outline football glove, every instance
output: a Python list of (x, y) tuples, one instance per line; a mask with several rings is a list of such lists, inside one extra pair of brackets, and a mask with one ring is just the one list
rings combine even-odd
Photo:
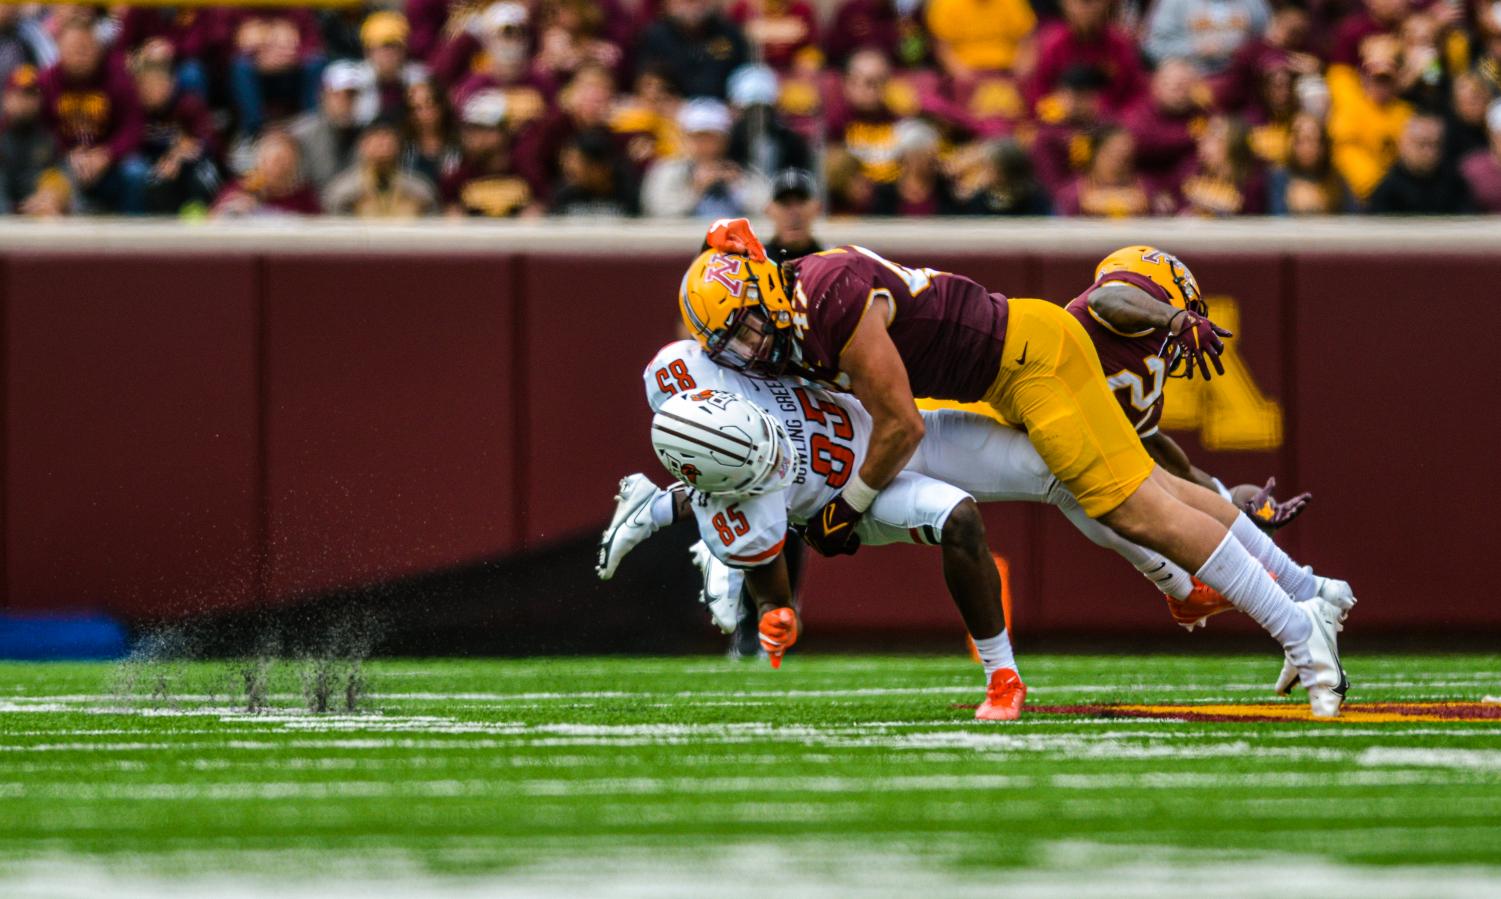
[(1215, 374), (1224, 375), (1224, 367), (1220, 357), (1224, 350), (1222, 338), (1233, 336), (1231, 332), (1215, 324), (1206, 317), (1188, 310), (1179, 310), (1168, 323), (1168, 334), (1163, 349), (1175, 348), (1179, 358), (1186, 364), (1186, 377), (1192, 380), (1196, 364), (1205, 381), (1212, 379), (1208, 364), (1213, 363)]
[(754, 262), (765, 262), (767, 257), (764, 247), (754, 233), (748, 220), (744, 218), (716, 220), (711, 226), (706, 238), (709, 247), (719, 252), (749, 256)]
[(853, 555), (861, 544), (855, 530), (864, 513), (855, 511), (840, 493), (823, 507), (816, 516), (805, 525), (803, 531), (803, 540), (822, 556)]
[(1277, 483), (1272, 476), (1261, 489), (1241, 507), (1248, 516), (1265, 530), (1274, 531), (1286, 526), (1301, 515), (1311, 501), (1311, 493), (1306, 492), (1285, 501), (1278, 501), (1272, 493)]
[(758, 629), (760, 646), (768, 655), (772, 668), (779, 669), (784, 652), (795, 644), (799, 635), (799, 625), (795, 611), (789, 607), (782, 607), (767, 612), (761, 616)]

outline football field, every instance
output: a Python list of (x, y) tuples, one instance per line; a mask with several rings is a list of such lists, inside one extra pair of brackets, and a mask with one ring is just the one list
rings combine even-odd
[(1501, 655), (1383, 656), (1351, 653), (1352, 700), (1342, 720), (1313, 722), (1300, 702), (1276, 702), (1267, 694), (1279, 659), (1267, 656), (1021, 656), (1031, 694), (1021, 722), (979, 725), (969, 716), (981, 693), (979, 669), (962, 657), (792, 655), (781, 670), (709, 657), (379, 661), (359, 665), (253, 661), (180, 664), (0, 664), (0, 896), (759, 896), (1061, 896), (1257, 895), (1490, 896), (1501, 894)]

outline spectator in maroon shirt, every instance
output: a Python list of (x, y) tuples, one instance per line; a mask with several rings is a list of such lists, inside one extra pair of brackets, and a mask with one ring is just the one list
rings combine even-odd
[(1311, 75), (1320, 73), (1322, 62), (1310, 52), (1310, 17), (1306, 10), (1293, 4), (1275, 10), (1264, 34), (1240, 47), (1233, 56), (1227, 70), (1210, 81), (1216, 109), (1246, 115), (1253, 115), (1252, 108), (1256, 105), (1262, 76), (1269, 68), (1286, 68), (1298, 75)]
[(114, 212), (137, 213), (142, 210), (146, 166), (137, 154), (142, 132), (142, 114), (133, 83), (125, 72), (109, 64), (90, 24), (80, 19), (67, 20), (58, 35), (58, 63), (40, 75), (44, 122), (51, 128), (67, 158), (69, 170), (87, 206)]
[(829, 60), (833, 66), (844, 67), (854, 53), (863, 49), (878, 49), (892, 64), (904, 67), (916, 67), (929, 61), (931, 53), (931, 42), (920, 14), (920, 3), (891, 0), (845, 0), (836, 13), (823, 41)]
[(1176, 207), (1170, 195), (1154, 191), (1135, 169), (1134, 156), (1134, 141), (1130, 132), (1118, 126), (1106, 125), (1092, 134), (1090, 161), (1085, 171), (1059, 193), (1054, 200), (1058, 215), (1115, 218), (1171, 213)]
[(1111, 0), (1062, 0), (1063, 22), (1049, 22), (1039, 30), (1037, 41), (1037, 63), (1025, 86), (1025, 95), (1029, 106), (1035, 108), (1040, 101), (1055, 90), (1064, 71), (1073, 66), (1080, 65), (1094, 68), (1103, 73), (1107, 81), (1107, 87), (1102, 96), (1106, 113), (1118, 114), (1139, 101), (1146, 91), (1146, 78), (1135, 42), (1129, 34), (1110, 21)]
[(533, 67), (542, 75), (555, 83), (565, 83), (584, 66), (603, 66), (619, 81), (628, 75), (623, 47), (615, 38), (622, 33), (621, 20), (625, 18), (624, 12), (614, 3), (602, 3), (597, 0), (542, 0), (537, 9), (538, 45)]
[(411, 27), (409, 50), (413, 58), (433, 62), (436, 54), (445, 41), (445, 29), (463, 25), (458, 17), (474, 15), (471, 0), (405, 0), (405, 13)]
[(1197, 138), (1206, 124), (1205, 114), (1195, 94), (1200, 86), (1196, 70), (1190, 63), (1180, 60), (1166, 60), (1160, 64), (1152, 79), (1150, 96), (1125, 117), (1124, 123), (1135, 139), (1136, 159), (1142, 174), (1157, 187), (1170, 191), (1175, 189), (1185, 167), (1191, 164), (1196, 152)]
[(1071, 66), (1059, 81), (1058, 89), (1039, 111), (1040, 122), (1033, 143), (1032, 151), (1036, 175), (1048, 192), (1056, 193), (1073, 180), (1089, 160), (1090, 135), (1103, 123), (1101, 94), (1106, 85), (1103, 73), (1086, 66)]
[(506, 96), (498, 90), (486, 89), (471, 95), (462, 107), (460, 136), (462, 157), (458, 167), (445, 178), (440, 186), (440, 200), (450, 216), (510, 217), (541, 214), (543, 207), (537, 200), (531, 186), (513, 164), (511, 140), (506, 121)]
[(740, 24), (750, 42), (760, 48), (763, 62), (781, 72), (796, 68), (815, 72), (822, 64), (823, 54), (818, 48), (817, 15), (811, 4), (803, 0), (735, 0), (729, 10), (730, 18)]
[[(476, 32), (459, 35), (443, 52), (433, 72), (441, 84), (445, 76), (440, 71), (457, 72), (457, 80), (452, 82), (451, 99), (456, 108), (462, 109), (470, 97), (481, 90), (499, 90), (505, 97), (507, 127), (514, 134), (529, 123), (542, 118), (552, 104), (557, 91), (555, 83), (535, 70), (532, 64), (531, 32), (526, 8), (522, 4), (508, 1), (491, 5), (480, 17)], [(458, 73), (453, 57), (465, 54), (466, 42), (482, 52), (485, 67), (475, 70), (466, 67)]]
[(126, 8), (120, 19), (119, 30), (114, 42), (116, 62), (124, 66), (129, 55), (149, 48), (154, 58), (159, 58), (163, 44), (170, 52), (169, 58), (175, 62), (177, 89), (204, 97), (208, 90), (208, 72), (220, 68), (226, 60), (229, 43), (229, 20), (224, 10), (198, 7), (141, 6)]
[(220, 178), (214, 160), (216, 153), (214, 129), (210, 111), (200, 96), (181, 89), (175, 79), (171, 60), (163, 48), (155, 53), (142, 53), (134, 66), (134, 76), (144, 116), (141, 156), (151, 169), (145, 190), (145, 211), (149, 214), (175, 214), (186, 204), (211, 205), (220, 187)]
[(1182, 213), (1206, 217), (1225, 217), (1241, 215), (1259, 215), (1265, 212), (1266, 187), (1265, 178), (1251, 150), (1249, 139), (1249, 130), (1243, 122), (1224, 115), (1217, 115), (1210, 119), (1199, 142), (1195, 168), (1183, 182), (1180, 191)]
[(1361, 44), (1372, 35), (1398, 35), (1402, 23), (1408, 14), (1410, 7), (1409, 0), (1364, 0), (1363, 8), (1349, 14), (1337, 24), (1327, 57), (1330, 63), (1358, 66), (1361, 59)]
[(877, 184), (894, 182), (900, 170), (896, 142), (896, 125), (898, 118), (885, 102), (885, 91), (891, 76), (890, 64), (880, 50), (869, 48), (856, 52), (849, 60), (843, 82), (841, 102), (833, 104), (824, 122), (829, 147), (845, 151), (859, 162), (864, 178)]
[(284, 132), (273, 130), (263, 135), (256, 143), (254, 166), (242, 178), (226, 187), (219, 195), (212, 212), (217, 217), (258, 217), (320, 214), (322, 210), (318, 195), (299, 175), (299, 152), (297, 142)]
[(552, 110), (541, 120), (515, 132), (514, 165), (524, 174), (537, 197), (544, 200), (561, 174), (561, 150), (576, 136), (585, 132), (609, 132), (611, 114), (615, 99), (615, 83), (610, 71), (602, 65), (589, 64), (579, 70), (559, 95), (556, 109)]
[(324, 61), (321, 38), (315, 17), (305, 8), (247, 8), (231, 14), (236, 55), (230, 65), (229, 85), (242, 134), (257, 135), (267, 121), (288, 117), (317, 107)]
[(1475, 150), (1461, 161), (1460, 170), (1469, 187), (1472, 196), (1479, 210), (1486, 213), (1501, 213), (1501, 101), (1494, 101), (1488, 109), (1486, 119), (1491, 143), (1488, 148)]

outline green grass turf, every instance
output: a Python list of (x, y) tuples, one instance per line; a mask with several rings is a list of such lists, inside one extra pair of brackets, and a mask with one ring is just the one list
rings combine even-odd
[[(346, 858), (399, 853), (429, 872), (496, 872), (543, 857), (601, 859), (619, 851), (710, 851), (737, 844), (909, 853), (959, 869), (1068, 864), (1059, 847), (1098, 853), (1289, 853), (1354, 864), (1501, 864), (1501, 722), (1393, 723), (1195, 723), (1034, 715), (1014, 724), (980, 725), (959, 704), (979, 701), (979, 670), (963, 658), (797, 656), (775, 672), (762, 664), (706, 658), (376, 661), (364, 666), (370, 692), (358, 714), (308, 714), (294, 662), (272, 668), (270, 713), (239, 712), (241, 667), (230, 663), (124, 667), (104, 665), (0, 663), (0, 865), (40, 856), (121, 859), (166, 869), (252, 857), (258, 851), (320, 853)], [(1265, 701), (1276, 657), (1034, 656), (1022, 659), (1034, 703)], [(1363, 656), (1352, 660), (1353, 698), (1368, 701), (1477, 700), (1501, 694), (1501, 656)]]

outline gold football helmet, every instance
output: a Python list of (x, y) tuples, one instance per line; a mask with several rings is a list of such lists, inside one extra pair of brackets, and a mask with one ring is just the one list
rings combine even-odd
[(786, 279), (779, 264), (766, 258), (764, 253), (743, 255), (710, 249), (700, 254), (688, 268), (681, 283), (679, 297), (680, 312), (689, 331), (715, 362), (737, 369), (750, 369), (769, 374), (781, 374), (796, 353), (792, 337), (792, 307)]
[(1100, 262), (1095, 273), (1096, 282), (1109, 273), (1126, 271), (1148, 278), (1166, 294), (1167, 301), (1179, 308), (1186, 309), (1200, 316), (1208, 316), (1208, 305), (1203, 299), (1196, 280), (1187, 267), (1176, 257), (1152, 246), (1136, 245), (1116, 250)]

